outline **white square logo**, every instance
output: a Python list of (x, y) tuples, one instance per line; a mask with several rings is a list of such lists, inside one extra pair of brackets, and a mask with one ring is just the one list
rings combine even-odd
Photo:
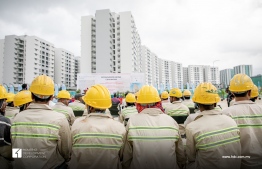
[(17, 148), (13, 148), (12, 151), (12, 157), (15, 158), (22, 158), (22, 149)]

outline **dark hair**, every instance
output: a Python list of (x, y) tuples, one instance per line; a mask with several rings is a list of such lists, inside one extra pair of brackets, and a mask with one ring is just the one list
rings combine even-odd
[(199, 104), (198, 103), (199, 107), (203, 107), (205, 111), (206, 110), (210, 110), (214, 109), (215, 105), (214, 107), (214, 104), (210, 105)]
[(52, 96), (47, 97), (49, 98), (43, 99), (39, 98), (32, 93), (32, 99), (36, 101), (37, 102), (46, 102), (50, 101)]
[(7, 106), (11, 107), (15, 107), (14, 106), (13, 102), (9, 102), (7, 105)]
[(243, 93), (234, 93), (232, 94), (236, 97), (245, 97), (247, 95), (248, 91), (247, 91)]
[(80, 94), (76, 94), (74, 98), (78, 100), (83, 96)]
[(256, 97), (249, 99), (254, 102), (256, 102), (254, 101), (258, 98)]
[[(1, 108), (4, 102), (4, 99), (0, 99), (0, 108)], [(0, 109), (0, 115), (1, 113), (4, 117), (5, 113), (6, 112), (2, 112)]]
[(22, 89), (27, 89), (27, 84), (22, 84)]
[(130, 103), (126, 102), (127, 106), (135, 106), (135, 103)]
[(189, 100), (190, 98), (190, 96), (184, 96), (184, 99)]
[(115, 98), (117, 96), (115, 92), (114, 95)]
[(162, 100), (168, 100), (168, 98), (162, 98)]

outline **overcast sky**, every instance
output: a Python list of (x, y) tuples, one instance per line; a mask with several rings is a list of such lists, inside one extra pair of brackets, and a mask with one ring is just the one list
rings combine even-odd
[(41, 2), (37, 0), (0, 0), (0, 39), (4, 39), (4, 36), (13, 34), (18, 35), (34, 35), (53, 43), (56, 47), (66, 49), (73, 52), (76, 56), (80, 56), (80, 52), (81, 16), (90, 15), (95, 15), (95, 11), (101, 9), (109, 9), (113, 12), (131, 11), (141, 38), (142, 44), (147, 46), (153, 52), (161, 58), (181, 62), (184, 66), (193, 65), (213, 65), (213, 60), (220, 60), (215, 62), (215, 66), (219, 66), (220, 70), (242, 64), (253, 64), (253, 75), (262, 74), (262, 0), (73, 0), (45, 0)]

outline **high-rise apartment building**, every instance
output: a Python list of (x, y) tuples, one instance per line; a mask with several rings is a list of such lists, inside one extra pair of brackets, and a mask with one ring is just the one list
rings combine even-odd
[(245, 74), (251, 77), (253, 74), (253, 69), (252, 65), (240, 65), (236, 66), (232, 69), (234, 69), (234, 74), (241, 74), (239, 73)]
[(171, 65), (172, 69), (172, 83), (173, 81), (172, 85), (173, 87), (182, 88), (183, 82), (183, 68), (181, 63), (174, 62), (170, 63), (173, 65)]
[(2, 62), (4, 58), (4, 39), (0, 39), (0, 84), (4, 83), (3, 82), (3, 62)]
[(198, 84), (204, 81), (204, 70), (202, 65), (189, 65), (188, 68), (188, 75), (189, 83), (192, 84)]
[(17, 84), (28, 83), (30, 84), (35, 77), (42, 74), (45, 74), (49, 76), (54, 79), (54, 62), (55, 62), (54, 58), (55, 56), (54, 45), (51, 43), (35, 36), (22, 36), (10, 35), (5, 37), (3, 47), (4, 48), (3, 57), (3, 63), (1, 59), (3, 69), (2, 82), (8, 84)]
[(152, 61), (153, 57), (151, 52), (146, 46), (142, 46), (141, 50), (142, 52), (141, 51), (142, 57), (142, 72), (143, 72), (145, 76), (144, 75), (145, 79), (145, 83), (149, 85), (154, 85), (153, 82), (153, 59)]
[(73, 86), (77, 86), (77, 74), (80, 73), (80, 58), (81, 60), (80, 56), (76, 56), (75, 59), (75, 74), (74, 72), (75, 85)]
[(124, 12), (116, 13), (112, 12), (108, 9), (103, 10), (97, 10), (95, 16), (83, 16), (81, 20), (81, 64), (84, 64), (86, 66), (81, 66), (80, 71), (82, 73), (124, 73), (141, 72), (142, 69), (141, 64), (141, 43), (139, 35), (131, 12)]
[(225, 70), (221, 70), (220, 73), (220, 82), (222, 86), (222, 87), (226, 88), (225, 87), (229, 86), (230, 82), (230, 81), (234, 75), (234, 70), (232, 69), (223, 69)]
[(189, 81), (188, 71), (188, 67), (183, 67), (183, 85), (186, 85)]
[(171, 89), (173, 85), (172, 78), (172, 61), (161, 59), (160, 60), (159, 65), (160, 69), (159, 73), (160, 75), (160, 84), (161, 82), (164, 86), (164, 89)]
[(55, 83), (59, 84), (63, 84), (67, 86), (68, 87), (75, 87), (75, 58), (73, 53), (61, 48), (55, 48)]
[(150, 53), (152, 54), (152, 58), (150, 59), (152, 59), (152, 63), (153, 71), (152, 78), (153, 84), (157, 89), (160, 88), (160, 65), (159, 67), (160, 60), (156, 54), (154, 53)]

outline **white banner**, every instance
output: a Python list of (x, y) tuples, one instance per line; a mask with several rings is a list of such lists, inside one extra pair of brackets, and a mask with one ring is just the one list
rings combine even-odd
[(112, 94), (116, 92), (124, 92), (128, 91), (133, 92), (137, 92), (144, 84), (144, 74), (142, 73), (125, 73), (121, 74), (113, 73), (106, 73), (86, 74), (81, 74), (81, 73), (77, 75), (77, 89), (79, 89), (82, 91), (86, 89), (86, 88), (90, 88), (92, 85), (99, 84), (106, 86)]

